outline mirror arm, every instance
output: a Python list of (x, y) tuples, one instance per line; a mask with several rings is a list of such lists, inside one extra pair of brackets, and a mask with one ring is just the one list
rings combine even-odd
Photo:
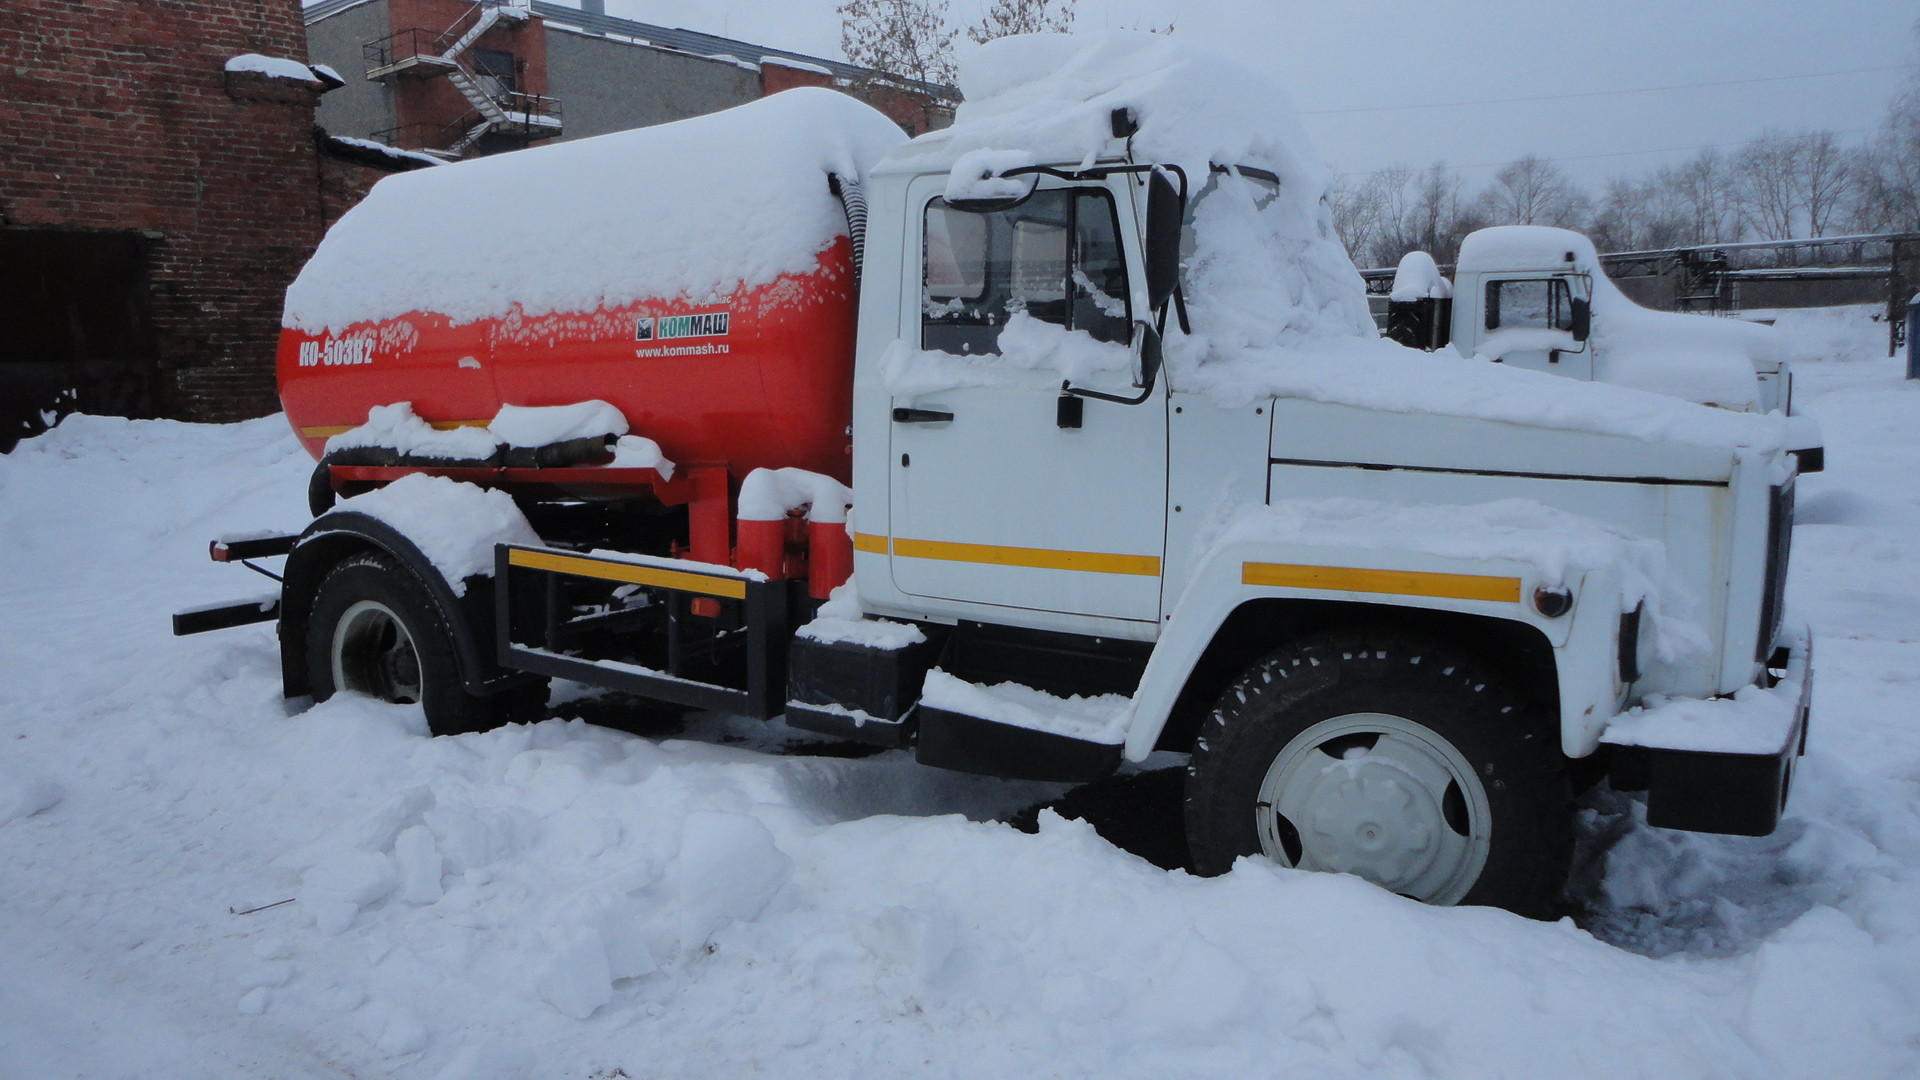
[(1063, 380), (1061, 392), (1067, 395), (1102, 400), (1125, 405), (1137, 405), (1145, 403), (1153, 394), (1157, 380), (1150, 377), (1148, 383), (1137, 396), (1130, 398), (1088, 389), (1070, 386), (1070, 380)]
[[(1138, 396), (1128, 397), (1072, 386), (1070, 380), (1062, 380), (1061, 394), (1102, 400), (1125, 405), (1137, 405), (1145, 403), (1153, 394), (1160, 369), (1163, 365), (1159, 351), (1159, 334), (1143, 321), (1135, 324), (1138, 344), (1141, 356), (1144, 383)], [(1148, 335), (1152, 335), (1153, 340), (1149, 341)]]

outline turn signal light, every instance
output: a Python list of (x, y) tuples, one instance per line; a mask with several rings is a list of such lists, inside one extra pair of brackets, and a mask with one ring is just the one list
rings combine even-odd
[(1539, 587), (1533, 594), (1533, 604), (1538, 612), (1547, 618), (1557, 618), (1567, 613), (1573, 605), (1573, 598), (1570, 591), (1564, 587)]

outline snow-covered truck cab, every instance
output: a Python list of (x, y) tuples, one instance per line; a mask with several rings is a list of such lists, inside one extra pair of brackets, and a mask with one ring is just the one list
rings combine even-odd
[[(1327, 183), (1277, 90), (1238, 66), (1147, 34), (1002, 39), (976, 52), (956, 126), (871, 155), (784, 143), (783, 207), (806, 221), (790, 263), (848, 250), (859, 293), (847, 378), (852, 485), (776, 457), (738, 459), (725, 434), (771, 406), (708, 380), (688, 400), (715, 418), (684, 433), (664, 423), (646, 461), (605, 461), (614, 433), (641, 438), (648, 381), (708, 372), (709, 355), (637, 349), (629, 299), (609, 289), (555, 324), (591, 346), (571, 377), (608, 385), (598, 401), (504, 400), (482, 460), (449, 463), (437, 416), (375, 415), (412, 441), (379, 467), (320, 462), (330, 484), (400, 479), (321, 514), (302, 537), (234, 539), (217, 557), (292, 552), (278, 609), (289, 694), (340, 686), (423, 705), (438, 731), (501, 717), (484, 709), (551, 675), (906, 750), (928, 765), (1008, 777), (1091, 781), (1164, 750), (1188, 755), (1185, 824), (1196, 869), (1224, 873), (1242, 855), (1360, 875), (1412, 898), (1547, 913), (1565, 880), (1575, 779), (1647, 788), (1650, 821), (1670, 827), (1764, 835), (1777, 823), (1805, 723), (1810, 654), (1782, 613), (1794, 472), (1781, 417), (1710, 409), (1668, 396), (1403, 348), (1379, 339), (1322, 199)], [(659, 200), (697, 190), (641, 143), (766, 116), (783, 95), (718, 117), (631, 134), (623, 183), (656, 185)], [(634, 255), (554, 200), (528, 209), (556, 243), (587, 228), (621, 257), (665, 259), (635, 220)], [(274, 617), (250, 603), (181, 615), (191, 630)], [(744, 258), (733, 290), (778, 314), (782, 294)], [(810, 117), (809, 137), (867, 123), (836, 102)], [(315, 262), (348, 283), (356, 254), (330, 238)], [(362, 209), (361, 232), (425, 227)], [(590, 452), (540, 464), (547, 449), (585, 441)], [(529, 170), (563, 152), (508, 154)], [(514, 299), (511, 280), (469, 306)], [(820, 280), (854, 282), (822, 258)]]
[[(1585, 381), (1611, 382), (1737, 411), (1793, 415), (1793, 374), (1787, 340), (1771, 328), (1737, 320), (1645, 310), (1608, 280), (1590, 239), (1576, 231), (1542, 226), (1502, 226), (1475, 231), (1463, 241), (1452, 281), (1441, 276), (1428, 253), (1410, 252), (1397, 270), (1389, 307), (1387, 335), (1404, 344), (1425, 350), (1450, 346), (1461, 354)], [(1822, 442), (1815, 422), (1802, 417), (1795, 422), (1794, 449), (1805, 471), (1818, 471), (1823, 461)]]

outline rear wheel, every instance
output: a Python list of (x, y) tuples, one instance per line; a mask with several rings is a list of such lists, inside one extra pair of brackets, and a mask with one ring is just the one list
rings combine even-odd
[(492, 698), (472, 695), (463, 686), (448, 623), (430, 594), (413, 575), (384, 554), (365, 553), (347, 558), (329, 572), (317, 589), (308, 632), (308, 670), (314, 699), (322, 702), (341, 690), (354, 691), (391, 703), (420, 704), (435, 736), (485, 729), (510, 720), (537, 720), (546, 700), (546, 680), (513, 687)]
[(1435, 904), (1488, 904), (1540, 918), (1549, 914), (1565, 879), (1571, 852), (1571, 806), (1565, 764), (1550, 726), (1528, 713), (1497, 677), (1459, 653), (1387, 632), (1329, 634), (1298, 641), (1269, 654), (1229, 688), (1201, 728), (1187, 780), (1187, 828), (1195, 865), (1201, 873), (1224, 873), (1241, 855), (1263, 855), (1289, 867), (1353, 873), (1406, 896)]

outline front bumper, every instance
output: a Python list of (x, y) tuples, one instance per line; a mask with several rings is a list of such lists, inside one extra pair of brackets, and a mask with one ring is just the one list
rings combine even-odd
[(1803, 628), (1789, 649), (1786, 673), (1773, 687), (1749, 686), (1728, 699), (1662, 701), (1617, 717), (1602, 734), (1601, 742), (1614, 748), (1616, 786), (1646, 789), (1648, 824), (1669, 829), (1761, 837), (1775, 830), (1787, 801), (1797, 758), (1804, 752), (1813, 684), (1812, 636)]

